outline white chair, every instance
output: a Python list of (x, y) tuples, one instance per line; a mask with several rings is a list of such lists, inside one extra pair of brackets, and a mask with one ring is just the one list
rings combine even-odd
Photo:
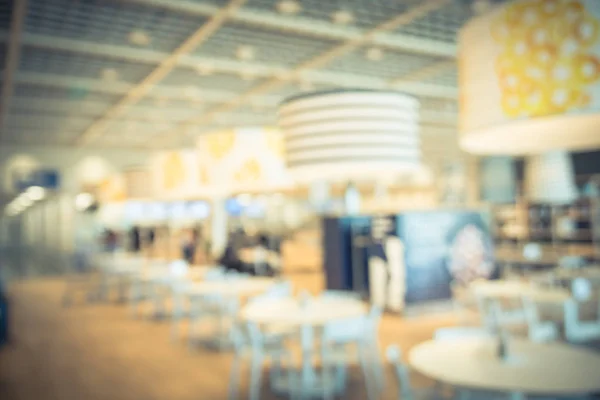
[[(198, 340), (198, 331), (201, 326), (207, 326), (217, 331), (209, 333), (210, 337), (219, 339), (219, 346), (221, 346), (231, 333), (228, 327), (237, 316), (239, 309), (239, 300), (235, 298), (223, 296), (219, 294), (206, 294), (198, 295), (188, 296), (189, 304), (189, 320), (190, 320), (188, 337), (190, 349), (194, 347)], [(231, 281), (244, 278), (235, 274), (231, 274), (218, 270), (208, 272), (204, 277), (204, 281), (215, 282)]]
[(588, 302), (594, 298), (592, 286), (589, 280), (582, 278), (573, 279), (572, 286), (572, 297), (564, 303), (565, 335), (567, 341), (575, 343), (582, 343), (596, 340), (600, 340), (600, 315), (597, 315), (595, 320), (589, 321), (580, 320), (580, 303)]
[(570, 269), (576, 269), (585, 266), (586, 262), (584, 258), (580, 256), (564, 256), (559, 259), (558, 264), (559, 268)]
[(512, 328), (526, 325), (527, 321), (526, 314), (520, 299), (510, 299), (502, 301), (498, 299), (491, 299), (492, 312), (495, 313), (496, 323), (503, 328)]
[(131, 282), (129, 294), (129, 305), (131, 314), (133, 317), (137, 317), (141, 301), (149, 298), (152, 293), (152, 285), (145, 280), (145, 274), (157, 273), (166, 270), (168, 263), (163, 260), (152, 260), (147, 263), (145, 267), (141, 269), (131, 277)]
[(477, 301), (472, 291), (468, 286), (462, 285), (456, 282), (451, 282), (452, 303), (454, 311), (458, 318), (460, 324), (469, 326), (474, 325), (478, 325), (480, 321), (474, 321), (472, 316), (477, 316)]
[[(293, 289), (291, 282), (287, 281), (282, 281), (272, 286), (264, 293), (249, 299), (247, 305), (250, 306), (268, 302), (275, 302), (280, 299), (291, 297)], [(261, 328), (263, 334), (271, 339), (273, 339), (278, 336), (282, 338), (297, 334), (297, 330), (296, 327), (292, 327), (285, 325), (281, 325), (268, 325)]]
[(530, 341), (537, 342), (549, 342), (558, 340), (559, 336), (559, 330), (557, 324), (552, 321), (543, 321), (540, 316), (538, 304), (531, 298), (525, 295), (522, 299), (523, 305), (525, 312), (528, 331), (528, 337)]
[[(151, 316), (160, 317), (167, 315), (166, 300), (173, 295), (173, 291), (175, 288), (180, 289), (188, 282), (186, 276), (189, 270), (189, 264), (184, 260), (175, 260), (168, 264), (166, 273), (156, 279), (151, 280), (149, 284), (153, 309)], [(171, 311), (179, 312), (179, 310), (174, 309)]]
[(283, 341), (264, 335), (257, 325), (251, 323), (245, 324), (236, 323), (232, 327), (232, 338), (234, 346), (234, 357), (230, 374), (228, 400), (238, 399), (241, 374), (241, 368), (245, 358), (250, 360), (250, 377), (249, 400), (259, 400), (261, 396), (261, 390), (263, 367), (265, 361), (271, 361), (270, 378), (271, 384), (285, 379), (290, 390), (290, 398), (294, 398), (297, 390), (297, 385), (294, 374), (289, 372), (283, 373), (286, 361), (289, 368), (291, 361), (291, 357)]
[[(358, 358), (364, 377), (369, 399), (376, 399), (385, 386), (383, 365), (380, 355), (380, 348), (378, 338), (378, 330), (382, 313), (381, 308), (373, 305), (368, 315), (360, 318), (353, 318), (328, 324), (324, 327), (321, 338), (322, 372), (324, 379), (328, 377), (331, 371), (335, 369), (336, 390), (342, 390), (346, 385), (346, 374), (347, 364)], [(352, 354), (350, 346), (355, 348), (356, 353)]]
[[(250, 387), (250, 399), (259, 399), (261, 383), (263, 360), (269, 356), (273, 362), (270, 372), (270, 382), (273, 386), (282, 375), (282, 361), (286, 359), (290, 360), (290, 356), (284, 346), (286, 339), (296, 333), (296, 329), (285, 326), (273, 325), (263, 326), (260, 330), (256, 324), (246, 324), (245, 329), (245, 334), (239, 323), (233, 323), (231, 330), (231, 338), (234, 344), (235, 355), (230, 384), (230, 400), (237, 396), (242, 358), (249, 352), (251, 356)], [(258, 305), (274, 301), (291, 296), (292, 292), (291, 282), (285, 281), (274, 285), (265, 293), (254, 297), (248, 301), (248, 306)], [(294, 374), (288, 373), (287, 377), (289, 387), (293, 386)]]

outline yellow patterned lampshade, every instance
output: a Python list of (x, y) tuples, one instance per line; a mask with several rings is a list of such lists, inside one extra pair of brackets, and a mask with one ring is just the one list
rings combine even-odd
[(286, 172), (283, 156), (283, 140), (278, 130), (270, 128), (256, 127), (258, 128), (241, 128), (204, 134), (199, 137), (197, 142), (198, 148), (197, 154), (199, 159), (200, 180), (211, 188), (215, 193), (228, 194), (245, 191), (267, 191), (276, 190), (290, 186), (291, 182)]
[(534, 154), (563, 149), (574, 150), (600, 147), (600, 135), (597, 130), (600, 125), (600, 0), (515, 0), (471, 21), (461, 30), (459, 38), (460, 144), (465, 151), (482, 154)]
[(177, 150), (163, 152), (156, 154), (152, 163), (151, 173), (154, 183), (152, 192), (154, 196), (163, 199), (181, 199), (192, 198), (200, 194), (202, 189), (208, 186), (202, 184), (199, 176), (201, 172), (198, 161), (197, 153), (193, 150)]

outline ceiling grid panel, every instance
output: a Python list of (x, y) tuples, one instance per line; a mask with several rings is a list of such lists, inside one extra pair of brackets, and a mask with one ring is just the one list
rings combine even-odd
[(102, 131), (109, 119), (122, 114), (128, 106), (136, 103), (139, 99), (143, 98), (150, 89), (160, 81), (175, 67), (178, 60), (182, 55), (188, 54), (212, 35), (223, 25), (228, 17), (245, 3), (246, 0), (231, 0), (221, 11), (213, 16), (189, 37), (166, 58), (165, 58), (157, 68), (141, 82), (129, 91), (126, 96), (107, 112), (104, 117), (98, 120), (93, 124), (77, 139), (75, 144), (79, 145), (87, 143), (96, 136), (101, 135)]
[(10, 23), (10, 32), (5, 58), (3, 63), (2, 80), (2, 89), (0, 92), (0, 142), (2, 139), (6, 117), (9, 109), (14, 90), (14, 76), (18, 70), (21, 46), (20, 42), (27, 11), (27, 0), (14, 0), (12, 9), (12, 13)]
[[(379, 34), (394, 30), (403, 25), (409, 24), (414, 20), (446, 5), (451, 0), (427, 0), (392, 18), (363, 33), (359, 38), (346, 41), (318, 55), (300, 63), (288, 72), (286, 79), (290, 77), (300, 77), (303, 72), (323, 68), (336, 60), (361, 47), (372, 42), (373, 38)], [(258, 95), (265, 94), (286, 83), (284, 79), (279, 78), (266, 81), (228, 102), (184, 123), (186, 125), (200, 125), (210, 123), (218, 114), (231, 112)], [(168, 131), (162, 134), (159, 138), (167, 138), (177, 134), (178, 127), (173, 131)]]

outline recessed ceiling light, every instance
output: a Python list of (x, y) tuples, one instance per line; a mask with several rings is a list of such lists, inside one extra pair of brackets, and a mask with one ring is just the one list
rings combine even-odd
[(149, 44), (150, 42), (150, 37), (147, 32), (146, 32), (142, 30), (135, 30), (129, 33), (129, 42), (132, 44), (139, 46), (145, 46)]
[(368, 60), (375, 61), (381, 61), (383, 58), (384, 54), (382, 48), (373, 47), (366, 50), (366, 57)]
[(300, 12), (302, 7), (298, 1), (290, 0), (282, 0), (277, 3), (277, 11), (281, 13), (282, 14), (286, 14), (291, 15), (296, 14)]
[(347, 10), (338, 10), (332, 14), (332, 21), (337, 24), (344, 25), (349, 24), (354, 21), (354, 14), (351, 12)]
[(212, 65), (208, 64), (201, 64), (196, 67), (196, 70), (199, 75), (206, 76), (210, 75), (214, 73), (214, 68)]
[(255, 58), (256, 52), (254, 47), (252, 46), (246, 45), (242, 45), (237, 48), (236, 53), (237, 58), (241, 60), (248, 61), (252, 60)]
[(106, 68), (102, 70), (101, 75), (102, 80), (107, 81), (116, 81), (118, 78), (118, 73), (116, 69), (112, 68)]

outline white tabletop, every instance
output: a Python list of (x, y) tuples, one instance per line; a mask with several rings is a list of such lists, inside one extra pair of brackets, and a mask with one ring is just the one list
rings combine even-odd
[(242, 278), (244, 279), (224, 280), (220, 281), (200, 282), (189, 285), (185, 290), (185, 294), (189, 296), (222, 295), (223, 296), (249, 296), (261, 293), (265, 291), (275, 284), (276, 280), (272, 278)]
[(183, 274), (175, 274), (170, 271), (168, 267), (164, 267), (156, 267), (139, 271), (141, 280), (145, 282), (164, 283), (180, 280), (186, 280), (190, 281), (202, 279), (202, 278), (210, 268), (196, 267), (190, 268)]
[(298, 299), (292, 298), (288, 298), (269, 303), (250, 304), (243, 309), (241, 315), (246, 321), (262, 324), (270, 324), (301, 325), (320, 326), (332, 321), (354, 318), (364, 316), (368, 311), (366, 304), (358, 300), (349, 298), (324, 299), (318, 298), (311, 298), (303, 306)]
[(488, 339), (471, 339), (455, 341), (428, 341), (413, 348), (409, 355), (410, 364), (419, 372), (432, 378), (458, 387), (530, 394), (553, 395), (585, 394), (600, 391), (600, 353), (563, 344), (539, 344), (512, 338), (509, 345), (509, 361), (501, 361), (495, 354), (497, 341)]
[(528, 297), (539, 302), (548, 302), (561, 303), (570, 298), (570, 294), (567, 290), (560, 288), (550, 288), (540, 287), (526, 282), (512, 281), (500, 281), (493, 281), (475, 282), (470, 285), (470, 290), (477, 296), (492, 298), (515, 298)]
[(559, 279), (570, 280), (581, 278), (585, 278), (594, 281), (600, 281), (600, 266), (595, 265), (582, 268), (572, 269), (559, 268), (554, 271), (555, 277)]

